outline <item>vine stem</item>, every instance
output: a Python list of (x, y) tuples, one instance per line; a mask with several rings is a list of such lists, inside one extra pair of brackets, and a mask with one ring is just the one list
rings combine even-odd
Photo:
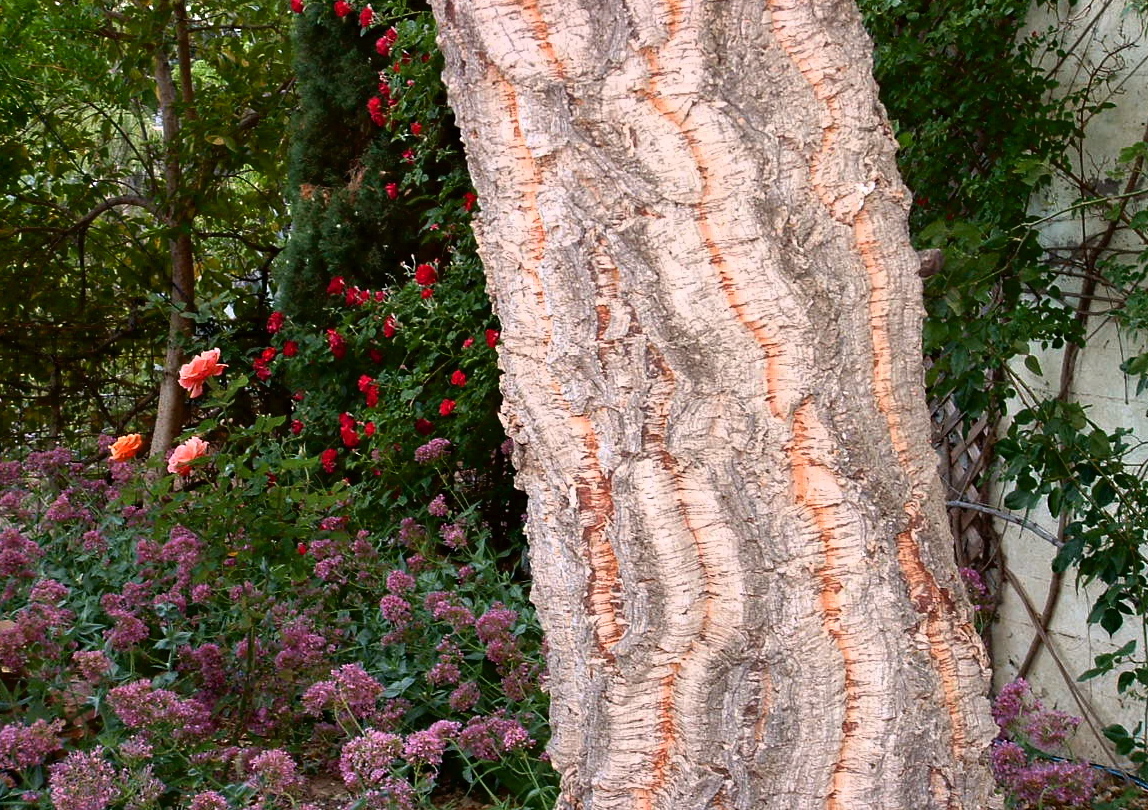
[(1063, 541), (1035, 523), (1008, 512), (983, 504), (959, 500), (951, 500), (946, 502), (946, 506), (966, 509), (987, 514), (1005, 521), (1019, 526), (1030, 531), (1058, 548), (1063, 545)]
[(1048, 637), (1048, 632), (1040, 622), (1040, 616), (1019, 579), (1007, 567), (1002, 565), (1001, 570), (1004, 577), (1015, 590), (1022, 604), (1034, 625), (1038, 634), (1044, 639), (1045, 647), (1052, 657), (1070, 693), (1081, 712), (1084, 721), (1098, 741), (1102, 743), (1102, 749), (1113, 767), (1119, 767), (1110, 750), (1107, 739), (1098, 727), (1099, 719), (1096, 711), (1080, 690), (1065, 664)]

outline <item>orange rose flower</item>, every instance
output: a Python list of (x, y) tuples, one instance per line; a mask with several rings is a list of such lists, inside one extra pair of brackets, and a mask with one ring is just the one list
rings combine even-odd
[(191, 473), (192, 469), (190, 462), (208, 453), (209, 445), (198, 437), (193, 436), (175, 449), (169, 459), (167, 468), (168, 472), (185, 476)]
[(131, 459), (135, 457), (141, 449), (143, 444), (141, 435), (137, 433), (120, 436), (110, 447), (110, 461), (123, 462)]
[(214, 348), (198, 355), (180, 369), (179, 385), (188, 390), (191, 398), (199, 397), (203, 392), (203, 385), (209, 377), (220, 375), (227, 366), (219, 363), (220, 349)]

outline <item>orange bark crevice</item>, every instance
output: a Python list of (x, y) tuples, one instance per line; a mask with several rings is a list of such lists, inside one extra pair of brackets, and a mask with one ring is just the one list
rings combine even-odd
[(553, 66), (556, 78), (560, 81), (565, 81), (568, 72), (562, 61), (558, 56), (550, 40), (550, 31), (549, 26), (541, 12), (538, 0), (518, 0), (524, 17), (539, 45), (541, 52), (549, 64)]
[[(865, 787), (855, 783), (855, 775), (863, 773), (856, 738), (867, 731), (861, 724), (866, 718), (859, 708), (857, 676), (857, 644), (842, 619), (847, 600), (841, 594), (842, 586), (834, 571), (856, 569), (860, 563), (850, 538), (837, 536), (845, 522), (830, 503), (819, 502), (814, 490), (824, 486), (826, 479), (836, 487), (831, 471), (812, 462), (807, 421), (815, 418), (806, 407), (794, 415), (795, 442), (787, 451), (793, 471), (795, 500), (806, 509), (807, 518), (822, 540), (826, 561), (819, 574), (822, 584), (820, 597), (824, 627), (841, 654), (844, 670), (845, 706), (838, 752), (832, 774), (832, 787), (826, 803), (829, 810), (844, 810), (852, 800), (865, 795)], [(656, 49), (644, 49), (649, 75), (646, 99), (663, 118), (672, 123), (686, 144), (703, 183), (700, 198), (693, 206), (694, 220), (719, 285), (733, 315), (762, 350), (765, 364), (766, 402), (774, 419), (786, 420), (782, 394), (795, 395), (797, 386), (785, 371), (794, 364), (786, 355), (783, 343), (768, 325), (751, 313), (740, 293), (720, 244), (720, 235), (708, 218), (714, 196), (706, 152), (684, 118), (658, 90), (658, 80), (663, 74)]]
[[(622, 638), (623, 630), (619, 605), (621, 588), (616, 555), (606, 536), (606, 530), (614, 509), (609, 482), (598, 464), (598, 440), (590, 420), (575, 414), (556, 380), (551, 377), (549, 387), (553, 402), (561, 404), (571, 431), (582, 452), (578, 468), (573, 472), (584, 541), (587, 545), (589, 569), (586, 600), (600, 657), (610, 665), (614, 659), (611, 649)], [(535, 315), (543, 327), (543, 343), (549, 347), (553, 330), (547, 310), (546, 295), (540, 272), (546, 249), (546, 234), (539, 207), (538, 195), (544, 181), (541, 167), (526, 144), (518, 110), (517, 95), (509, 82), (495, 71), (495, 77), (514, 135), (508, 139), (515, 167), (516, 187), (522, 198), (521, 208), (530, 220), (530, 242), (521, 262), (521, 272), (530, 280), (536, 307)]]
[(822, 161), (836, 146), (842, 114), (835, 92), (825, 79), (836, 70), (824, 60), (825, 44), (799, 20), (798, 3), (770, 0), (774, 35), (827, 113), (820, 147), (810, 160), (810, 180), (815, 193), (834, 219), (850, 226), (855, 246), (860, 255), (870, 284), (869, 311), (873, 353), (873, 392), (877, 407), (885, 419), (893, 447), (904, 473), (915, 489), (904, 507), (908, 528), (896, 535), (896, 555), (913, 602), (924, 616), (926, 638), (942, 692), (941, 698), (950, 720), (950, 747), (956, 759), (961, 760), (967, 741), (966, 725), (962, 710), (955, 652), (949, 639), (954, 637), (955, 626), (952, 602), (923, 563), (916, 535), (924, 521), (920, 508), (919, 480), (901, 422), (901, 407), (896, 398), (890, 330), (891, 304), (888, 294), (888, 271), (869, 215), (864, 209), (864, 191), (856, 204), (844, 205), (849, 195), (834, 192), (822, 176)]
[(700, 143), (686, 125), (685, 117), (670, 106), (657, 90), (656, 80), (662, 73), (657, 54), (652, 48), (644, 50), (650, 78), (646, 98), (661, 116), (672, 123), (686, 143), (703, 182), (700, 200), (693, 205), (694, 217), (702, 241), (709, 255), (709, 263), (718, 277), (719, 285), (736, 320), (753, 336), (756, 343), (762, 348), (766, 369), (766, 401), (773, 417), (782, 419), (786, 416), (777, 392), (796, 390), (796, 385), (785, 377), (782, 343), (761, 319), (753, 315), (740, 294), (729, 270), (727, 261), (719, 245), (718, 235), (708, 218), (709, 205), (713, 195), (708, 162)]
[(843, 531), (851, 521), (840, 508), (844, 498), (833, 472), (819, 461), (817, 446), (824, 430), (814, 412), (812, 402), (806, 402), (796, 411), (793, 424), (794, 438), (788, 454), (793, 467), (794, 495), (796, 502), (805, 509), (818, 532), (823, 547), (824, 563), (817, 572), (821, 585), (820, 598), (823, 625), (834, 642), (842, 658), (844, 673), (844, 710), (840, 741), (832, 776), (832, 788), (826, 802), (826, 810), (844, 810), (852, 807), (849, 800), (865, 795), (852, 778), (863, 771), (858, 735), (867, 732), (863, 725), (868, 719), (861, 708), (859, 697), (859, 642), (841, 619), (847, 604), (838, 572), (856, 571), (864, 562), (855, 537)]

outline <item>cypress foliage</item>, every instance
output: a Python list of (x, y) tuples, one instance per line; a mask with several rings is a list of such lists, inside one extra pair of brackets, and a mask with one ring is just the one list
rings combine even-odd
[[(407, 170), (402, 161), (403, 144), (394, 140), (394, 126), (380, 127), (373, 122), (366, 106), (393, 67), (393, 60), (379, 53), (376, 43), (386, 29), (378, 25), (361, 28), (357, 23), (358, 11), (344, 19), (332, 15), (326, 4), (313, 3), (298, 17), (294, 36), (299, 105), (293, 127), (288, 172), (289, 193), (292, 201), (293, 230), (277, 272), (278, 302), (284, 313), (300, 322), (316, 322), (329, 279), (338, 275), (365, 289), (387, 285), (396, 279), (401, 264), (427, 255), (420, 226), (429, 205), (424, 194), (392, 199), (385, 190), (389, 183), (401, 183)], [(401, 26), (406, 34), (422, 38), (414, 19)], [(396, 17), (404, 11), (397, 3), (378, 13), (381, 21), (388, 10)], [(438, 106), (446, 108), (444, 96)]]

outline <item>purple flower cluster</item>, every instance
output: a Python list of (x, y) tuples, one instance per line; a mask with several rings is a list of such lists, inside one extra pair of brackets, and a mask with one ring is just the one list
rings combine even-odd
[(49, 791), (55, 810), (106, 810), (120, 795), (120, 786), (115, 769), (102, 756), (100, 748), (89, 752), (73, 751), (62, 760), (49, 768)]
[(1011, 739), (998, 740), (992, 752), (991, 763), (998, 781), (1021, 807), (1045, 807), (1053, 804), (1075, 806), (1088, 802), (1096, 791), (1096, 773), (1087, 762), (1051, 761), (1045, 756), (1061, 748), (1080, 723), (1080, 719), (1056, 710), (1048, 710), (1032, 694), (1029, 684), (1022, 679), (1017, 679), (1001, 688), (992, 707), (994, 718), (1002, 732), (1027, 745), (1027, 749)]
[(386, 582), (387, 590), (391, 593), (400, 595), (414, 589), (416, 582), (414, 578), (406, 572), (397, 569), (392, 571), (387, 575)]
[(384, 691), (383, 685), (373, 678), (358, 664), (346, 664), (331, 671), (331, 679), (316, 682), (305, 692), (302, 698), (303, 706), (308, 713), (318, 715), (328, 709), (337, 712), (343, 708), (358, 720), (369, 720), (375, 715), (377, 701)]
[(171, 728), (177, 737), (183, 738), (205, 734), (211, 727), (210, 711), (197, 699), (183, 699), (170, 690), (154, 687), (148, 680), (139, 680), (111, 689), (106, 700), (127, 727), (144, 729)]
[(65, 725), (61, 719), (50, 723), (41, 718), (30, 725), (12, 724), (0, 727), (0, 770), (17, 771), (38, 766), (52, 753), (61, 749), (59, 735)]
[(531, 746), (534, 742), (525, 728), (519, 721), (497, 714), (486, 716), (476, 716), (471, 718), (458, 736), (459, 747), (466, 753), (479, 759), (495, 761), (508, 751)]
[(99, 682), (112, 668), (112, 663), (105, 653), (99, 650), (92, 651), (77, 651), (72, 654), (72, 660), (76, 672), (81, 679), (89, 683)]
[(467, 545), (466, 527), (460, 523), (450, 523), (440, 527), (440, 536), (446, 546), (452, 549), (457, 550), (463, 548)]
[(221, 694), (227, 688), (228, 680), (225, 653), (219, 645), (214, 643), (207, 643), (195, 648), (187, 646), (180, 648), (180, 671), (195, 674), (202, 689), (213, 695)]
[(967, 593), (974, 608), (978, 612), (988, 612), (994, 608), (992, 596), (980, 572), (972, 568), (965, 567), (958, 570), (965, 583)]
[(406, 629), (411, 616), (411, 605), (403, 598), (394, 594), (389, 594), (382, 597), (379, 605), (383, 616), (399, 630)]
[[(26, 537), (13, 527), (0, 530), (0, 577), (31, 579), (36, 577), (35, 565), (44, 555), (43, 549), (36, 543)], [(4, 600), (12, 598), (5, 588)]]
[(994, 746), (991, 758), (992, 767), (999, 782), (1018, 803), (1022, 807), (1036, 808), (1053, 806), (1085, 806), (1094, 796), (1097, 785), (1096, 772), (1088, 763), (1065, 761), (1030, 760), (1022, 747), (1008, 740)]
[(427, 594), (424, 598), (424, 607), (436, 621), (448, 622), (456, 631), (474, 624), (474, 616), (470, 609), (458, 603), (455, 598), (449, 593), (441, 591), (434, 591)]
[(193, 796), (189, 804), (189, 810), (229, 810), (229, 806), (225, 797), (221, 794), (212, 790), (197, 793)]
[(432, 462), (444, 456), (451, 449), (451, 441), (441, 437), (433, 439), (429, 442), (416, 448), (414, 455), (415, 461), (421, 464)]
[(253, 786), (265, 794), (274, 796), (289, 795), (302, 786), (303, 782), (297, 771), (297, 763), (287, 751), (280, 749), (270, 749), (262, 752), (253, 757), (248, 764)]
[(352, 739), (343, 745), (339, 763), (340, 773), (347, 787), (354, 789), (383, 786), (392, 775), (394, 764), (402, 752), (402, 739), (396, 734), (379, 731), (375, 729), (369, 729), (360, 736)]
[(282, 650), (276, 655), (275, 664), (278, 669), (304, 672), (320, 666), (325, 660), (327, 654), (332, 651), (333, 647), (324, 636), (314, 631), (309, 620), (299, 618), (285, 625), (281, 632), (281, 642)]
[(441, 720), (435, 722), (428, 728), (408, 735), (404, 740), (402, 755), (407, 762), (413, 765), (428, 765), (434, 767), (440, 766), (447, 745), (460, 733), (462, 727), (460, 722)]
[(400, 520), (398, 539), (400, 545), (409, 546), (417, 542), (425, 536), (425, 528), (413, 518), (408, 516)]
[(446, 517), (449, 513), (449, 509), (444, 495), (440, 492), (428, 505), (427, 510), (430, 515), (437, 517)]
[(481, 696), (480, 690), (477, 684), (468, 681), (459, 685), (456, 689), (452, 691), (449, 697), (449, 704), (453, 711), (464, 713), (471, 710), (478, 702)]

